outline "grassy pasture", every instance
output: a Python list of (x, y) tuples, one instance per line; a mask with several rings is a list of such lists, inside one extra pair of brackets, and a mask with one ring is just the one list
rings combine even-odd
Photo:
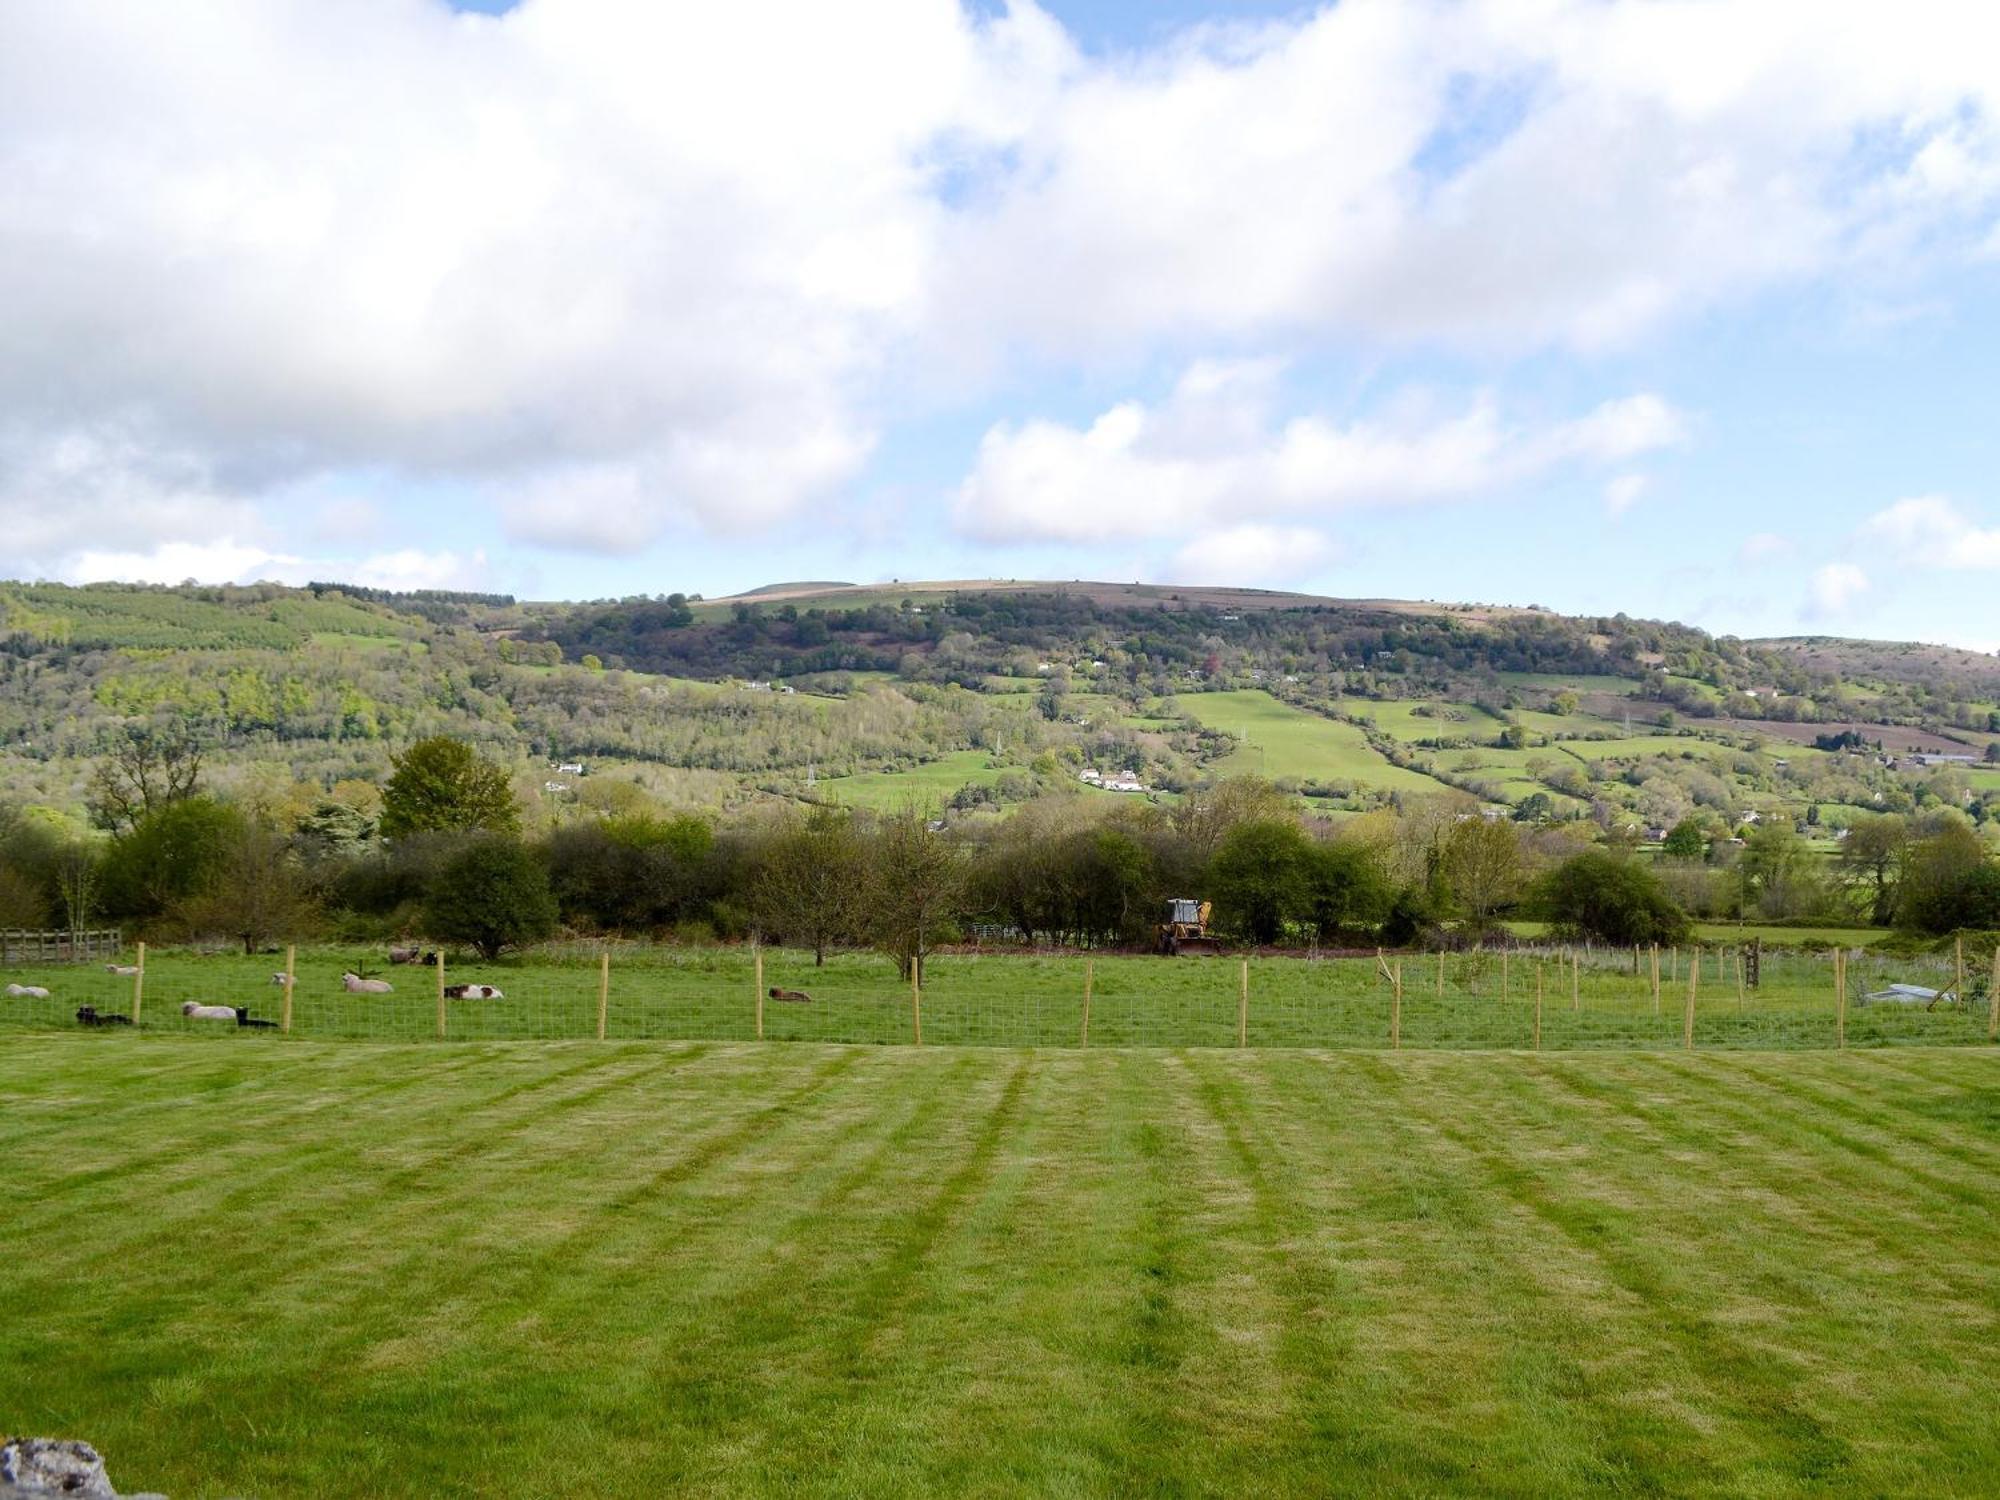
[(822, 796), (854, 806), (891, 810), (913, 803), (920, 806), (939, 807), (966, 784), (990, 785), (996, 783), (1002, 771), (989, 765), (992, 756), (988, 750), (957, 751), (904, 770), (860, 773), (843, 777), (822, 777), (817, 785)]
[(1370, 746), (1360, 728), (1283, 703), (1261, 689), (1185, 695), (1178, 700), (1185, 710), (1204, 724), (1248, 739), (1247, 744), (1217, 762), (1216, 771), (1223, 775), (1254, 773), (1274, 778), (1352, 781), (1367, 786), (1416, 792), (1438, 792), (1442, 785), (1428, 776), (1392, 765)]
[(1931, 1051), (1813, 1056), (1515, 1055), (550, 1044), (462, 1048), (308, 1043), (258, 1052), (120, 1035), (19, 1038), (10, 1046), (0, 1136), (15, 1212), (0, 1219), (0, 1418), (10, 1429), (88, 1434), (122, 1486), (200, 1497), (807, 1495), (1986, 1494), (2000, 1465), (2000, 1367), (1991, 1356), (2000, 1289), (2000, 1096), (1991, 1055)]
[[(810, 1003), (764, 1002), (764, 1036), (773, 1041), (896, 1043), (913, 1041), (919, 1018), (926, 1043), (1066, 1046), (1082, 1042), (1086, 962), (1091, 982), (1090, 1043), (1234, 1047), (1240, 1028), (1250, 1046), (1532, 1048), (1537, 1040), (1536, 977), (1541, 976), (1540, 1045), (1544, 1048), (1680, 1048), (1690, 955), (1663, 952), (1661, 996), (1653, 998), (1649, 958), (1635, 967), (1630, 952), (1593, 952), (1571, 973), (1562, 954), (1391, 955), (1405, 981), (1400, 1007), (1374, 958), (1255, 957), (1245, 970), (1232, 958), (952, 953), (931, 961), (919, 1007), (892, 964), (873, 953), (841, 953), (816, 969), (808, 952), (771, 948), (762, 953), (764, 986), (807, 992)], [(208, 1035), (215, 1045), (285, 1046), (310, 1038), (424, 1041), (437, 1033), (436, 975), (410, 966), (377, 969), (395, 987), (390, 995), (348, 995), (337, 977), (360, 955), (320, 949), (299, 955), (292, 1038), (182, 1018), (183, 1001), (246, 1007), (258, 1018), (278, 1018), (283, 994), (270, 978), (282, 959), (162, 952), (149, 955), (141, 1018), (148, 1033)], [(605, 1021), (608, 1039), (748, 1040), (755, 1036), (758, 988), (750, 949), (714, 946), (623, 950), (614, 955)], [(1836, 1044), (1832, 962), (1820, 955), (1766, 952), (1762, 987), (1737, 999), (1733, 948), (1704, 952), (1693, 1021), (1697, 1048), (1825, 1048)], [(503, 999), (446, 1002), (446, 1036), (460, 1041), (593, 1039), (597, 1030), (599, 955), (579, 950), (573, 959), (542, 955), (487, 965), (448, 963), (447, 981), (496, 984)], [(1865, 958), (1850, 966), (1848, 1045), (1983, 1044), (1989, 1020), (1982, 1000), (1962, 1009), (1859, 1005), (1861, 994), (1896, 980), (1950, 988), (1956, 977), (1946, 960)], [(48, 987), (50, 999), (0, 999), (0, 1030), (74, 1029), (77, 1006), (128, 1015), (133, 981), (98, 970), (51, 967), (10, 970), (6, 979)], [(1969, 988), (1990, 956), (1969, 955)]]

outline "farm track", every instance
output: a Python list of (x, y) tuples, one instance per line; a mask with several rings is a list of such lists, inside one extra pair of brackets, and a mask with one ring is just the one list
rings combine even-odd
[(16, 1213), (0, 1224), (0, 1426), (85, 1434), (110, 1454), (119, 1483), (187, 1496), (540, 1495), (577, 1487), (570, 1456), (589, 1445), (591, 1494), (1735, 1494), (1987, 1493), (1999, 1465), (2000, 1331), (2000, 1059), (1985, 1050), (1904, 1048), (1893, 1053), (1493, 1053), (761, 1046), (723, 1043), (217, 1046), (210, 1038), (13, 1037), (0, 1134)]

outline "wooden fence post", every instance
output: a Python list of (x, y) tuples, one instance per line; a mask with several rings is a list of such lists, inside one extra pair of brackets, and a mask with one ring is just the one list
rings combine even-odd
[(1836, 1003), (1836, 1032), (1837, 1048), (1845, 1050), (1845, 1025), (1847, 1009), (1846, 953), (1844, 949), (1836, 949), (1834, 956)]
[(1439, 1000), (1443, 1000), (1445, 987), (1446, 959), (1445, 951), (1440, 947), (1437, 955), (1436, 996)]
[(1694, 1024), (1699, 982), (1699, 960), (1700, 948), (1693, 949), (1684, 1008), (1683, 1025), (1683, 1049), (1691, 1050), (1693, 1046)]
[(600, 954), (600, 966), (596, 1030), (596, 1039), (600, 1042), (606, 1040), (607, 1032), (610, 965), (608, 948)]
[(1094, 969), (1094, 959), (1086, 958), (1083, 989), (1083, 998), (1080, 1037), (1080, 1045), (1085, 1047), (1089, 1046), (1089, 1031)]
[(286, 969), (283, 990), (281, 1017), (281, 1031), (288, 1034), (292, 1028), (296, 957), (296, 946), (292, 945), (287, 948)]
[(766, 993), (764, 982), (763, 956), (760, 947), (753, 943), (753, 976), (755, 1023), (755, 1037), (760, 1041), (764, 1039), (764, 1009)]
[(1966, 1006), (1965, 973), (1963, 938), (1960, 934), (1955, 940), (1956, 985), (1954, 997), (1954, 1005), (1962, 1009)]
[(1400, 957), (1393, 967), (1392, 974), (1391, 1049), (1400, 1050), (1400, 1024), (1403, 988)]
[(440, 948), (435, 955), (436, 1007), (435, 1029), (437, 1039), (442, 1040), (447, 1037), (447, 1013), (445, 989), (444, 951)]
[(1544, 990), (1544, 970), (1543, 965), (1538, 959), (1535, 970), (1535, 997), (1533, 1031), (1533, 1047), (1538, 1053), (1541, 1049), (1542, 1017)]
[(141, 1021), (145, 965), (146, 945), (142, 940), (136, 944), (136, 957), (131, 1010), (131, 1021), (136, 1028)]
[(1656, 1015), (1660, 1014), (1662, 1008), (1661, 995), (1661, 985), (1658, 943), (1652, 943), (1651, 948), (1651, 985)]
[(1989, 990), (1989, 1028), (1988, 1035), (1989, 1043), (2000, 1039), (2000, 947), (1996, 947), (1993, 962), (1991, 980)]
[(1509, 999), (1509, 949), (1502, 947), (1502, 975), (1501, 994), (1500, 998), (1503, 1005)]
[(1576, 949), (1571, 949), (1572, 1009), (1573, 1013), (1580, 1013), (1580, 960)]
[(1238, 1048), (1247, 1047), (1247, 1027), (1249, 990), (1248, 981), (1248, 964), (1246, 959), (1240, 963), (1237, 1041)]
[(922, 1046), (921, 993), (921, 981), (920, 958), (913, 956), (911, 968), (911, 985), (913, 1036), (915, 1045)]
[(1735, 955), (1737, 1007), (1739, 1011), (1743, 1008), (1745, 997), (1745, 962), (1743, 953), (1739, 947)]

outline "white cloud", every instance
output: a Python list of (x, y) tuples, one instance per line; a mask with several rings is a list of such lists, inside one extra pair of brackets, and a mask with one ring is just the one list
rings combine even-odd
[(1335, 545), (1321, 533), (1306, 527), (1253, 524), (1225, 528), (1205, 535), (1176, 551), (1164, 578), (1193, 585), (1277, 586), (1296, 583), (1316, 574), (1338, 556)]
[(2000, 569), (2000, 527), (1981, 528), (1948, 499), (1936, 496), (1904, 498), (1872, 516), (1862, 527), (1862, 540), (1889, 549), (1899, 558), (1910, 563), (1953, 569)]
[(247, 583), (267, 581), (299, 585), (315, 580), (341, 581), (394, 590), (480, 588), (487, 582), (487, 558), (480, 549), (467, 554), (406, 549), (382, 552), (356, 559), (312, 558), (277, 552), (227, 536), (208, 542), (166, 542), (149, 549), (124, 551), (86, 549), (71, 556), (60, 573), (69, 582), (121, 581), (172, 584), (190, 579), (203, 583)]
[(1805, 609), (1807, 617), (1824, 618), (1846, 614), (1869, 592), (1871, 585), (1867, 574), (1856, 564), (1840, 562), (1823, 565), (1812, 574)]
[(1603, 491), (1607, 513), (1615, 518), (1624, 515), (1641, 499), (1649, 487), (1649, 481), (1646, 476), (1638, 474), (1622, 474), (1608, 481)]
[[(520, 540), (570, 548), (629, 551), (681, 526), (727, 535), (772, 527), (839, 493), (862, 472), (888, 423), (965, 374), (1110, 352), (1304, 351), (1351, 343), (1518, 352), (1627, 343), (1667, 320), (1769, 287), (1866, 267), (1886, 295), (1912, 264), (1988, 253), (2000, 198), (2000, 10), (1943, 0), (1776, 0), (1754, 7), (1616, 0), (1355, 0), (1270, 24), (1197, 28), (1118, 55), (1089, 57), (1027, 0), (992, 18), (943, 0), (664, 6), (637, 0), (531, 0), (501, 18), (455, 15), (434, 0), (210, 0), (175, 6), (67, 0), (0, 7), (0, 304), (0, 564), (56, 563), (115, 535), (121, 548), (282, 528), (270, 497), (347, 470), (468, 487)], [(1502, 450), (1532, 470), (1533, 441), (1478, 407), (1418, 431), (1300, 424), (1270, 444), (1270, 478), (1311, 491), (1329, 463), (1355, 488), (1457, 493)], [(1645, 397), (1574, 432), (1544, 430), (1542, 462), (1618, 463), (1658, 445), (1664, 410)], [(1215, 480), (1194, 463), (1181, 504)]]
[(1581, 418), (1534, 428), (1509, 425), (1489, 397), (1443, 415), (1415, 403), (1393, 417), (1338, 425), (1318, 417), (1272, 420), (1277, 368), (1266, 362), (1204, 362), (1191, 366), (1159, 407), (1124, 401), (1082, 428), (1044, 420), (994, 426), (981, 441), (974, 470), (959, 486), (954, 517), (963, 532), (988, 539), (1092, 540), (1112, 536), (1177, 536), (1190, 529), (1486, 494), (1566, 465), (1615, 463), (1679, 441), (1685, 425), (1670, 405), (1650, 394), (1609, 401)]

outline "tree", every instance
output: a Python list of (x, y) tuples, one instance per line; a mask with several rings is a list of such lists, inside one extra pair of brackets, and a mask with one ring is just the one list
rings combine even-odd
[(1623, 858), (1598, 851), (1586, 851), (1567, 860), (1543, 879), (1538, 900), (1556, 935), (1565, 940), (1589, 940), (1624, 946), (1648, 943), (1679, 943), (1687, 938), (1689, 920), (1653, 874), (1633, 858)]
[(559, 916), (546, 873), (530, 851), (513, 838), (498, 833), (478, 837), (445, 862), (432, 882), (425, 901), (426, 928), (435, 937), (472, 946), (483, 959), (491, 960), (506, 948), (540, 940), (554, 931)]
[(801, 814), (793, 811), (762, 846), (751, 890), (752, 906), (760, 922), (770, 930), (812, 947), (816, 966), (823, 965), (827, 948), (853, 934), (860, 912), (864, 866), (863, 849), (851, 815), (844, 809), (820, 804)]
[(1978, 834), (1962, 816), (1955, 813), (1944, 816), (1927, 835), (1912, 842), (1908, 851), (1898, 891), (1897, 925), (1927, 933), (1946, 933), (1968, 926), (1978, 926), (1990, 862)]
[(1707, 838), (1701, 824), (1696, 818), (1682, 818), (1669, 832), (1661, 848), (1665, 855), (1679, 859), (1695, 860), (1704, 857), (1707, 847)]
[(507, 834), (519, 832), (520, 813), (505, 770), (481, 758), (471, 746), (449, 737), (439, 736), (418, 741), (392, 762), (395, 770), (384, 786), (379, 832), (390, 839), (415, 832), (476, 830)]
[(94, 825), (114, 832), (131, 828), (149, 813), (196, 794), (202, 765), (202, 746), (183, 722), (163, 727), (136, 725), (128, 727), (114, 749), (98, 763), (85, 800)]
[(307, 877), (289, 844), (277, 831), (262, 823), (244, 822), (224, 851), (206, 887), (180, 903), (177, 911), (192, 931), (227, 933), (242, 944), (246, 956), (274, 938), (297, 935), (314, 917), (317, 905)]
[(1386, 917), (1394, 895), (1377, 851), (1365, 843), (1344, 839), (1313, 844), (1307, 855), (1305, 874), (1305, 897), (1301, 917), (1311, 927), (1317, 940), (1323, 942), (1338, 933), (1377, 926)]
[(1296, 822), (1288, 818), (1261, 818), (1239, 824), (1226, 833), (1211, 863), (1209, 884), (1223, 922), (1256, 944), (1271, 944), (1283, 935), (1286, 925), (1306, 911), (1311, 844)]
[(1484, 928), (1497, 910), (1512, 903), (1518, 897), (1526, 874), (1519, 832), (1513, 824), (1478, 816), (1454, 824), (1445, 841), (1444, 884), (1455, 902), (1477, 928)]
[(934, 947), (953, 930), (952, 917), (966, 884), (965, 862), (959, 847), (927, 811), (910, 806), (881, 820), (868, 846), (869, 877), (866, 886), (865, 927), (878, 947), (896, 959), (900, 975), (921, 982), (925, 960)]
[(1836, 875), (1855, 893), (1856, 902), (1865, 906), (1870, 922), (1885, 926), (1895, 919), (1900, 870), (1908, 848), (1909, 834), (1905, 819), (1892, 813), (1858, 818), (1850, 823), (1835, 860)]
[(239, 812), (202, 794), (167, 803), (143, 814), (137, 824), (111, 842), (102, 864), (103, 903), (112, 912), (140, 918), (160, 915), (209, 889), (241, 833), (244, 820)]

